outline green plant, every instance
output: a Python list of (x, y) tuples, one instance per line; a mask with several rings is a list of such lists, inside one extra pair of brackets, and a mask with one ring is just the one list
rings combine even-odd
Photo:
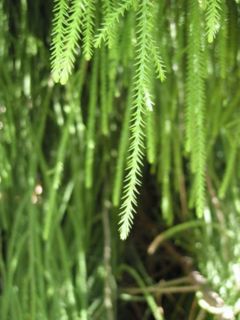
[[(209, 281), (209, 286), (221, 296), (226, 306), (236, 307), (239, 291), (234, 286), (237, 278), (230, 273), (239, 267), (239, 241), (237, 225), (239, 221), (239, 172), (238, 168), (239, 148), (239, 31), (240, 11), (239, 0), (182, 0), (164, 1), (142, 0), (56, 0), (52, 1), (2, 0), (0, 4), (0, 62), (1, 68), (0, 91), (0, 235), (0, 319), (112, 319), (120, 317), (134, 319), (140, 314), (143, 319), (169, 319), (190, 318), (192, 310), (202, 313), (192, 302), (193, 296), (181, 294), (180, 306), (171, 311), (171, 299), (161, 299), (165, 291), (148, 290), (163, 278), (175, 277), (181, 273), (173, 268), (168, 259), (175, 262), (176, 254), (171, 258), (164, 250), (148, 259), (145, 254), (149, 243), (162, 231), (160, 241), (164, 240), (176, 250), (194, 259), (193, 269), (199, 270)], [(140, 290), (121, 292), (134, 278)], [(204, 292), (194, 286), (186, 287), (184, 282), (182, 294), (186, 290)], [(201, 296), (198, 300), (201, 307), (212, 316)], [(169, 280), (170, 291), (175, 289), (176, 280)], [(182, 303), (186, 306), (185, 313), (181, 315)], [(232, 253), (226, 255), (229, 247)]]

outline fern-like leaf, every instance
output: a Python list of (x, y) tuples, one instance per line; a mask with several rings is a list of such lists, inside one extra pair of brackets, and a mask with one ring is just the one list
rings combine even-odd
[(95, 7), (95, 0), (88, 0), (86, 4), (86, 8), (83, 23), (83, 52), (85, 56), (86, 60), (90, 60), (91, 57), (93, 52), (93, 37), (94, 27)]
[(187, 149), (190, 153), (191, 159), (191, 166), (195, 179), (195, 183), (194, 187), (195, 193), (195, 203), (197, 211), (197, 216), (202, 217), (205, 203), (205, 167), (206, 163), (205, 144), (205, 128), (204, 124), (205, 116), (204, 101), (205, 103), (204, 82), (204, 61), (202, 41), (202, 37), (201, 14), (198, 2), (197, 0), (189, 0), (189, 20), (188, 43), (188, 64), (187, 87), (187, 104), (186, 119)]
[(155, 66), (157, 75), (160, 80), (163, 81), (166, 79), (166, 69), (162, 58), (156, 45), (152, 39), (150, 49), (151, 47), (151, 52)]
[(100, 47), (102, 41), (104, 41), (108, 40), (108, 44), (110, 48), (111, 46), (111, 41), (110, 41), (112, 29), (114, 29), (117, 22), (118, 24), (120, 17), (124, 15), (126, 11), (127, 11), (133, 6), (134, 2), (134, 0), (124, 0), (119, 6), (119, 7), (110, 12), (108, 16), (106, 17), (102, 27), (100, 30), (99, 34), (96, 36), (95, 41), (95, 47)]
[[(137, 30), (136, 63), (136, 72), (134, 80), (133, 109), (130, 129), (131, 133), (129, 153), (127, 166), (128, 172), (125, 181), (124, 193), (122, 198), (123, 202), (121, 207), (120, 220), (120, 238), (125, 241), (130, 231), (133, 221), (134, 214), (136, 211), (138, 188), (141, 184), (141, 169), (143, 165), (144, 147), (144, 140), (145, 124), (144, 119), (145, 107), (152, 106), (151, 99), (148, 93), (149, 77), (149, 49), (150, 21), (152, 17), (151, 14), (151, 2), (148, 0), (143, 0), (140, 5), (137, 20)], [(146, 103), (146, 94), (147, 94), (149, 101)]]
[(221, 12), (222, 0), (207, 0), (206, 7), (206, 22), (207, 32), (208, 42), (212, 43), (218, 31), (220, 26)]
[(60, 74), (62, 67), (62, 58), (64, 47), (64, 39), (66, 31), (66, 22), (68, 15), (68, 1), (66, 0), (55, 0), (55, 5), (53, 10), (54, 14), (53, 23), (52, 40), (51, 49), (51, 66), (53, 79), (55, 82), (59, 82), (60, 78)]
[(61, 62), (62, 64), (61, 70), (59, 74), (60, 83), (64, 85), (67, 81), (72, 71), (74, 64), (80, 37), (82, 26), (82, 17), (85, 10), (86, 6), (85, 0), (73, 0), (72, 5), (70, 9), (69, 18), (67, 23), (67, 27), (65, 39), (64, 49)]

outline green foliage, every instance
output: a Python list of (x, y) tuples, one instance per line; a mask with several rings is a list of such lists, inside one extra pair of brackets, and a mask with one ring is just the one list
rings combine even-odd
[[(205, 319), (215, 319), (216, 311), (223, 320), (228, 310), (237, 320), (239, 300), (239, 215), (240, 211), (239, 134), (239, 105), (240, 101), (239, 80), (239, 31), (240, 11), (239, 0), (181, 0), (165, 1), (143, 0), (58, 0), (50, 1), (2, 0), (0, 4), (0, 165), (0, 320), (94, 319), (168, 319), (200, 319), (207, 312)], [(224, 308), (212, 308), (207, 298), (208, 291), (221, 298)], [(209, 288), (192, 282), (193, 271), (199, 271), (207, 280)], [(163, 250), (153, 254), (162, 243)], [(185, 262), (193, 258), (193, 264)]]
[(189, 1), (189, 21), (188, 28), (189, 26), (188, 39), (188, 63), (187, 86), (187, 98), (186, 125), (186, 147), (191, 156), (191, 166), (194, 177), (194, 202), (196, 203), (197, 215), (202, 218), (205, 202), (205, 180), (206, 158), (205, 133), (205, 92), (204, 75), (205, 71), (204, 58), (204, 53), (203, 32), (201, 24), (201, 11), (197, 1)]
[(83, 29), (83, 51), (86, 58), (86, 60), (90, 60), (93, 50), (93, 41), (94, 29), (95, 9), (95, 0), (90, 0), (85, 3), (86, 7), (84, 16)]
[(222, 4), (225, 1), (219, 0), (207, 0), (206, 3), (206, 26), (207, 30), (208, 42), (212, 43), (220, 26), (221, 8)]
[(60, 78), (60, 74), (62, 67), (62, 54), (63, 56), (65, 38), (66, 30), (65, 25), (68, 18), (68, 1), (64, 0), (60, 1), (56, 0), (55, 2), (55, 6), (53, 11), (54, 13), (53, 25), (52, 38), (53, 38), (52, 43), (52, 72), (54, 81), (58, 82)]
[(120, 17), (123, 16), (126, 11), (129, 10), (134, 3), (134, 0), (125, 0), (113, 11), (111, 10), (106, 16), (103, 25), (100, 29), (100, 31), (95, 40), (95, 47), (99, 47), (102, 41), (107, 41), (110, 48), (112, 45), (111, 36), (112, 30), (119, 21)]
[(151, 15), (150, 2), (147, 0), (142, 2), (139, 11), (137, 29), (137, 40), (136, 54), (137, 58), (135, 66), (136, 69), (134, 77), (133, 100), (133, 107), (131, 123), (131, 131), (129, 152), (127, 169), (128, 171), (125, 181), (125, 185), (123, 198), (123, 202), (121, 208), (120, 231), (120, 236), (122, 240), (126, 239), (129, 233), (133, 220), (133, 213), (135, 212), (135, 208), (137, 204), (137, 195), (138, 191), (137, 188), (141, 183), (140, 176), (141, 178), (141, 169), (143, 162), (144, 134), (144, 129), (145, 125), (144, 116), (145, 112), (151, 112), (152, 108), (152, 103), (148, 85), (150, 76), (149, 75), (149, 59), (148, 44), (150, 33), (150, 23)]
[(98, 64), (99, 58), (98, 54), (97, 54), (94, 60), (93, 68), (90, 87), (91, 87), (91, 95), (89, 100), (88, 115), (88, 120), (86, 138), (86, 145), (85, 176), (85, 182), (86, 188), (88, 188), (92, 187), (93, 179), (93, 167), (94, 157), (95, 141), (94, 137), (95, 133), (96, 111), (96, 100), (98, 76)]
[[(86, 8), (85, 9), (86, 5), (84, 1), (73, 0), (68, 11), (67, 1), (63, 0), (65, 1), (56, 2), (55, 10), (55, 17), (53, 21), (53, 25), (52, 66), (53, 77), (54, 81), (59, 82), (62, 84), (66, 84), (68, 78), (72, 71), (74, 65), (76, 50), (77, 52), (78, 42), (82, 29), (82, 21), (83, 13), (87, 14), (92, 9), (92, 5), (89, 3), (87, 6), (87, 12), (85, 12)], [(86, 55), (89, 56), (89, 38), (92, 31), (88, 29), (93, 26), (91, 20), (92, 16), (90, 13), (88, 20), (89, 25), (86, 25), (85, 32), (85, 44)]]

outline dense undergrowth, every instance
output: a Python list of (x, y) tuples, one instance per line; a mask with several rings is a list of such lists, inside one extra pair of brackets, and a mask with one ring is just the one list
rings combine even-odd
[(239, 185), (240, 173), (238, 168), (240, 128), (239, 124), (240, 82), (240, 5), (238, 0), (70, 0), (43, 1), (39, 0), (0, 0), (0, 7), (0, 222), (0, 320), (152, 319), (164, 320), (240, 319), (240, 208)]

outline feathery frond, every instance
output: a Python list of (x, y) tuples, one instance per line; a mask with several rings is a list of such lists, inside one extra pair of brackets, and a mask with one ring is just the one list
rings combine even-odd
[(66, 31), (66, 22), (68, 18), (68, 1), (66, 0), (55, 0), (55, 4), (53, 12), (54, 12), (53, 24), (52, 39), (51, 52), (52, 50), (51, 57), (51, 63), (53, 80), (58, 83), (60, 79), (60, 72), (62, 68), (62, 61)]
[(158, 48), (154, 42), (154, 40), (152, 40), (150, 44), (151, 52), (153, 59), (153, 61), (155, 65), (157, 75), (160, 80), (163, 81), (166, 79), (166, 71), (164, 63), (162, 57), (160, 55)]
[(82, 29), (82, 20), (83, 14), (86, 9), (86, 0), (80, 0), (82, 1), (73, 0), (68, 11), (68, 2), (64, 0), (59, 0), (61, 1), (56, 2), (55, 15), (55, 26), (53, 32), (52, 59), (52, 66), (53, 78), (55, 82), (59, 82), (65, 85), (72, 71), (74, 64), (81, 33)]
[[(240, 44), (239, 40), (240, 0), (43, 0), (1, 0), (0, 5), (0, 279), (0, 319), (23, 320), (69, 319), (76, 320), (106, 319), (113, 320), (124, 313), (126, 320), (138, 317), (127, 306), (130, 295), (139, 292), (141, 299), (129, 299), (135, 304), (146, 302), (141, 310), (148, 316), (159, 320), (197, 318), (202, 314), (198, 307), (192, 308), (193, 294), (187, 297), (185, 310), (170, 312), (174, 303), (160, 305), (161, 301), (155, 301), (154, 284), (159, 275), (176, 276), (176, 267), (166, 269), (166, 259), (175, 257), (163, 249), (160, 259), (144, 259), (144, 266), (139, 259), (145, 256), (138, 249), (154, 237), (152, 254), (163, 239), (179, 237), (171, 243), (194, 260), (194, 269), (199, 270), (207, 280), (209, 290), (196, 279), (197, 289), (204, 296), (198, 300), (200, 307), (207, 308), (209, 291), (216, 292), (212, 300), (215, 307), (222, 301), (220, 308), (209, 306), (207, 320), (217, 316), (222, 319), (238, 317), (239, 306), (240, 204), (240, 172), (239, 168), (240, 139)], [(170, 281), (161, 293), (184, 291), (190, 283), (188, 278)], [(128, 272), (136, 281), (137, 288), (123, 288), (121, 295), (117, 295), (117, 288), (125, 283), (122, 272)], [(133, 241), (126, 245), (118, 239), (118, 227), (121, 239), (127, 239), (135, 218), (137, 223)], [(136, 268), (149, 280), (141, 281)], [(133, 268), (121, 267), (124, 263), (131, 263)], [(157, 232), (166, 228), (170, 229), (158, 236)], [(51, 40), (49, 61), (49, 39), (51, 35)], [(168, 310), (159, 310), (166, 305)], [(52, 71), (49, 77), (49, 63)], [(135, 217), (137, 210), (141, 215)]]
[(207, 32), (208, 42), (212, 43), (220, 27), (221, 12), (222, 4), (222, 2), (225, 0), (207, 0), (206, 3), (206, 22)]
[[(136, 64), (135, 68), (136, 68), (134, 80), (134, 89), (131, 125), (130, 129), (131, 131), (130, 144), (127, 168), (128, 172), (126, 176), (120, 216), (120, 236), (122, 240), (126, 239), (130, 231), (133, 221), (134, 214), (136, 211), (138, 188), (141, 184), (141, 169), (143, 165), (144, 145), (144, 132), (145, 122), (144, 120), (145, 108), (152, 108), (152, 104), (148, 89), (149, 83), (149, 31), (151, 15), (151, 1), (147, 0), (143, 0), (140, 5), (137, 20), (137, 27)], [(146, 101), (146, 93), (148, 97), (148, 101)]]
[(88, 0), (85, 5), (86, 5), (85, 13), (83, 17), (83, 52), (85, 56), (86, 60), (90, 60), (91, 57), (93, 52), (93, 36), (94, 30), (95, 8), (96, 5), (95, 0)]
[(61, 84), (66, 84), (67, 81), (72, 71), (74, 64), (78, 46), (79, 46), (80, 35), (82, 30), (82, 21), (83, 13), (85, 13), (86, 5), (85, 0), (73, 0), (70, 7), (69, 16), (67, 23), (66, 35), (65, 38), (64, 49), (62, 57), (62, 67), (59, 75)]
[(114, 11), (110, 12), (108, 16), (106, 17), (102, 27), (101, 27), (98, 35), (96, 36), (95, 41), (95, 47), (99, 47), (100, 46), (102, 41), (104, 41), (108, 40), (108, 44), (110, 48), (111, 46), (112, 42), (109, 42), (110, 39), (108, 38), (111, 33), (112, 30), (119, 21), (120, 17), (124, 15), (126, 11), (127, 11), (133, 6), (134, 2), (134, 0), (123, 0), (123, 1)]
[(204, 124), (205, 118), (205, 108), (204, 104), (205, 100), (204, 87), (204, 75), (203, 44), (201, 18), (201, 11), (197, 0), (189, 0), (189, 19), (188, 42), (188, 64), (187, 87), (187, 99), (186, 122), (186, 145), (187, 149), (190, 153), (192, 171), (194, 175), (195, 201), (198, 216), (202, 217), (205, 203), (205, 167), (206, 163), (205, 138), (205, 128)]

